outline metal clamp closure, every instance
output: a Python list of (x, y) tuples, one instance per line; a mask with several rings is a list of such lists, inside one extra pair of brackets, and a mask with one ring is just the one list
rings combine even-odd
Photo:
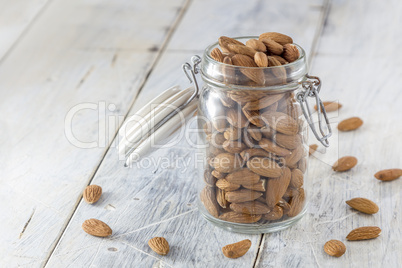
[[(328, 139), (332, 134), (332, 132), (328, 117), (323, 104), (318, 94), (319, 94), (321, 86), (321, 82), (318, 77), (306, 75), (307, 78), (308, 79), (302, 82), (302, 86), (303, 90), (301, 92), (297, 93), (296, 98), (300, 104), (304, 115), (311, 129), (315, 136), (326, 148), (330, 145)], [(315, 125), (313, 121), (313, 117), (307, 99), (307, 97), (315, 98), (317, 108), (318, 122), (319, 128), (321, 135), (317, 132)], [(322, 116), (324, 116), (325, 124), (323, 123)]]

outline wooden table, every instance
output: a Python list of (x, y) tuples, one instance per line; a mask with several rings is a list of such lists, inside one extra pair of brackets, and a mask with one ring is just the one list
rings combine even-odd
[[(380, 169), (402, 167), (401, 117), (402, 113), (402, 52), (401, 48), (402, 2), (366, 0), (347, 1), (335, 0), (266, 1), (158, 0), (149, 1), (35, 0), (0, 0), (0, 88), (2, 95), (0, 110), (1, 117), (0, 240), (0, 267), (320, 267), (400, 267), (402, 263), (401, 193), (402, 179), (385, 184), (373, 178), (373, 174)], [(310, 72), (323, 80), (321, 96), (323, 100), (338, 100), (344, 105), (339, 112), (330, 114), (335, 132), (329, 149), (323, 154), (323, 146), (310, 162), (310, 203), (307, 215), (296, 225), (282, 232), (262, 235), (245, 235), (224, 231), (205, 221), (199, 214), (195, 205), (196, 193), (194, 182), (197, 178), (191, 165), (185, 169), (175, 165), (126, 169), (118, 158), (115, 139), (117, 130), (126, 116), (135, 112), (147, 101), (167, 88), (177, 84), (185, 87), (189, 84), (181, 70), (181, 65), (222, 35), (232, 36), (255, 35), (267, 31), (276, 31), (290, 34), (309, 53)], [(113, 237), (102, 239), (90, 236), (82, 231), (81, 224), (87, 218), (98, 218), (108, 223), (114, 231)], [(344, 236), (355, 227), (374, 225), (382, 228), (382, 235), (373, 241), (347, 242)], [(234, 260), (225, 258), (221, 252), (221, 246), (247, 238), (252, 241), (252, 247), (244, 257)], [(376, 202), (381, 209), (376, 215), (363, 215), (346, 206), (345, 201), (354, 197), (366, 197)], [(152, 152), (153, 156), (193, 158), (194, 150), (184, 142), (178, 146)], [(355, 155), (359, 160), (357, 167), (347, 173), (334, 173), (330, 167), (337, 158), (345, 155)], [(165, 236), (172, 246), (168, 256), (162, 257), (151, 251), (146, 242), (153, 236)], [(359, 116), (366, 122), (358, 131), (337, 134), (336, 122), (352, 116)], [(323, 253), (323, 244), (329, 239), (338, 239), (345, 242), (347, 250), (344, 256), (335, 259)], [(82, 201), (82, 191), (89, 184), (102, 185), (104, 193), (100, 201), (91, 206)], [(85, 144), (72, 142), (72, 135)], [(67, 116), (78, 109), (72, 118)]]

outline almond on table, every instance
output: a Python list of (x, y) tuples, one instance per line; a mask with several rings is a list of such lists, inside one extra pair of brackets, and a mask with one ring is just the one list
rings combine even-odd
[(350, 156), (346, 156), (337, 160), (332, 167), (334, 171), (343, 172), (343, 171), (347, 171), (351, 169), (356, 165), (358, 161), (356, 157)]
[(226, 245), (222, 249), (222, 251), (225, 256), (229, 258), (238, 258), (246, 254), (249, 249), (251, 246), (251, 241), (248, 239), (235, 243)]

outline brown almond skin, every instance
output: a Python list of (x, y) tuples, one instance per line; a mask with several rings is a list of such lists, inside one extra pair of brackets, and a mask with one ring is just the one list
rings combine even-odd
[(378, 237), (381, 233), (381, 229), (379, 227), (373, 226), (368, 226), (366, 227), (360, 227), (353, 230), (347, 235), (346, 239), (350, 241), (366, 240), (371, 239)]
[(356, 129), (362, 126), (363, 125), (363, 121), (358, 117), (351, 117), (353, 118), (349, 118), (342, 121), (338, 124), (338, 129), (341, 131), (351, 131)]
[(253, 39), (251, 39), (246, 42), (246, 46), (247, 46), (259, 52), (266, 52), (267, 50), (266, 45), (265, 47), (264, 43), (259, 40)]
[(226, 221), (238, 223), (254, 223), (260, 220), (261, 219), (261, 215), (253, 215), (241, 213), (237, 213), (233, 211), (229, 211), (231, 212), (226, 212), (221, 214), (219, 217), (219, 219)]
[(258, 67), (268, 67), (268, 59), (265, 53), (261, 52), (256, 52), (254, 56), (254, 60)]
[(160, 255), (167, 255), (170, 249), (169, 245), (166, 239), (162, 237), (155, 237), (151, 239), (148, 242), (149, 247), (155, 252)]
[(227, 245), (222, 248), (222, 251), (225, 256), (229, 258), (238, 258), (246, 254), (249, 249), (251, 246), (251, 241), (248, 239), (247, 239), (239, 242)]
[(333, 167), (332, 167), (334, 171), (343, 172), (343, 171), (347, 171), (353, 168), (358, 162), (357, 158), (356, 158), (352, 156), (346, 156), (339, 159), (334, 163)]
[(374, 214), (378, 212), (379, 211), (379, 207), (372, 201), (368, 199), (364, 198), (354, 198), (345, 202), (353, 208), (361, 212), (368, 214)]
[(280, 33), (274, 32), (266, 32), (268, 33), (264, 33), (259, 36), (259, 40), (267, 38), (269, 38), (282, 45), (289, 44), (293, 43), (293, 39), (290, 37), (286, 35)]
[(87, 233), (94, 236), (101, 237), (106, 237), (112, 235), (112, 229), (105, 223), (104, 222), (97, 219), (88, 219), (87, 221), (86, 219), (82, 225), (82, 229)]
[(283, 52), (282, 56), (286, 61), (291, 62), (292, 62), (298, 59), (300, 55), (300, 53), (296, 46), (292, 44), (287, 44), (283, 46)]
[(86, 187), (83, 193), (83, 197), (85, 201), (89, 204), (92, 204), (98, 201), (100, 198), (102, 194), (102, 189), (100, 186), (96, 185), (90, 185)]
[(327, 254), (331, 256), (338, 257), (342, 256), (346, 251), (346, 246), (341, 241), (337, 240), (329, 240), (331, 241), (327, 241), (324, 246), (324, 250)]
[(383, 170), (379, 171), (374, 175), (376, 179), (383, 181), (391, 181), (396, 179), (402, 176), (402, 169), (385, 169), (387, 170)]
[(311, 144), (313, 145), (309, 145), (309, 157), (311, 155), (317, 150), (318, 146), (317, 144)]
[[(330, 112), (335, 111), (341, 108), (342, 106), (343, 105), (337, 102), (325, 101), (324, 100), (323, 104), (326, 112)], [(314, 109), (317, 110), (317, 105), (316, 106), (315, 104)]]

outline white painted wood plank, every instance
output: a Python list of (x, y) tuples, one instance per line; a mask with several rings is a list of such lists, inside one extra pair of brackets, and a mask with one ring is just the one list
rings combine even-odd
[[(261, 236), (237, 234), (224, 231), (206, 222), (195, 209), (197, 175), (194, 166), (194, 149), (184, 141), (177, 146), (152, 152), (148, 157), (155, 160), (161, 157), (170, 159), (170, 165), (150, 163), (148, 167), (125, 169), (122, 161), (118, 161), (117, 150), (110, 150), (99, 169), (92, 183), (100, 185), (107, 191), (103, 199), (93, 207), (81, 202), (78, 208), (48, 264), (49, 267), (70, 265), (75, 266), (84, 265), (103, 266), (100, 264), (123, 264), (130, 266), (148, 267), (158, 261), (155, 257), (161, 259), (161, 267), (171, 265), (175, 267), (252, 267), (258, 250), (258, 241)], [(204, 15), (215, 11), (211, 9), (211, 1), (195, 1), (191, 5), (166, 51), (151, 74), (130, 113), (136, 111), (146, 102), (165, 89), (176, 84), (186, 87), (188, 82), (181, 69), (181, 65), (190, 59), (192, 55), (201, 53), (206, 44), (217, 40), (217, 35), (211, 35), (206, 29), (213, 29), (222, 18), (212, 17), (204, 23), (204, 29), (196, 35), (192, 33), (193, 27), (197, 27)], [(284, 23), (295, 32), (304, 32), (297, 38), (310, 47), (322, 10), (316, 6), (306, 9), (308, 15), (302, 14), (270, 23), (270, 29), (260, 30), (282, 29)], [(90, 237), (81, 230), (81, 223), (89, 217), (96, 217), (108, 223), (116, 232), (112, 237), (105, 239)], [(229, 260), (221, 254), (221, 246), (247, 238), (252, 239), (252, 247), (246, 255), (236, 260)], [(173, 247), (171, 254), (164, 257), (157, 256), (149, 249), (146, 243), (151, 236), (165, 236)], [(270, 5), (256, 1), (249, 1), (247, 5), (257, 12), (264, 12), (268, 15), (278, 13), (279, 8), (272, 11), (272, 7), (278, 5), (285, 9), (293, 5), (289, 2), (280, 3), (272, 1)], [(252, 11), (244, 19), (248, 29), (244, 29), (245, 33), (254, 31), (254, 19)], [(185, 169), (171, 162), (177, 157), (182, 157), (190, 162), (190, 167)], [(235, 4), (234, 12), (238, 12), (238, 1), (219, 1), (219, 5)], [(177, 46), (184, 39), (191, 39), (187, 49)], [(222, 13), (226, 21), (232, 20), (230, 12)], [(111, 246), (117, 248), (112, 257), (108, 250)], [(295, 23), (307, 19), (308, 25)], [(117, 209), (112, 211), (108, 203)], [(130, 253), (128, 253), (126, 246), (130, 246)], [(310, 1), (305, 1), (305, 6), (310, 4)], [(198, 46), (198, 42), (206, 43)]]
[(11, 1), (5, 0), (0, 0), (0, 60), (9, 51), (18, 39), (22, 36), (24, 32), (30, 25), (39, 14), (49, 1), (47, 0), (32, 0), (28, 1), (20, 0), (15, 0)]
[[(397, 49), (401, 41), (399, 24), (402, 4), (396, 1), (391, 1), (387, 4), (374, 1), (333, 1), (328, 19), (321, 38), (317, 56), (313, 62), (312, 74), (320, 76), (323, 82), (322, 98), (326, 100), (338, 100), (344, 105), (338, 113), (331, 113), (334, 130), (340, 120), (353, 116), (360, 116), (364, 121), (364, 125), (356, 131), (336, 134), (331, 140), (332, 144), (326, 155), (310, 160), (310, 175), (313, 185), (308, 214), (298, 225), (281, 233), (266, 235), (263, 253), (257, 267), (400, 267), (402, 260), (402, 231), (401, 227), (402, 187), (401, 180), (385, 183), (376, 180), (373, 175), (376, 171), (389, 168), (402, 167), (402, 159), (400, 155), (402, 144), (400, 137), (402, 133), (401, 115), (402, 108), (399, 104), (402, 100), (402, 95), (400, 90), (402, 67), (397, 59), (402, 59), (402, 52)], [(355, 242), (349, 242), (344, 238), (355, 227), (378, 225), (382, 230), (381, 236), (374, 240)], [(376, 202), (380, 208), (379, 213), (372, 215), (364, 215), (353, 210), (346, 205), (345, 201), (355, 197), (366, 197)], [(359, 163), (353, 170), (343, 173), (333, 173), (331, 166), (338, 156), (352, 155), (358, 158)], [(329, 257), (323, 250), (324, 243), (332, 238), (343, 241), (347, 248), (345, 255), (339, 258)], [(385, 24), (387, 30), (381, 30)]]
[(223, 1), (203, 0), (205, 1), (194, 1), (192, 8), (188, 10), (182, 23), (173, 36), (173, 37), (168, 49), (181, 51), (186, 50), (203, 50), (209, 45), (223, 35), (232, 37), (237, 36), (243, 36), (258, 35), (265, 32), (274, 31), (284, 33), (292, 36), (293, 40), (304, 48), (309, 55), (317, 24), (317, 20), (323, 6), (323, 0), (314, 0), (294, 1), (290, 0), (280, 1), (255, 1)]
[[(36, 267), (44, 263), (65, 227), (84, 189), (103, 156), (118, 127), (118, 116), (126, 114), (139, 88), (156, 58), (158, 49), (163, 43), (169, 28), (175, 20), (184, 2), (180, 0), (143, 2), (133, 1), (81, 1), (56, 1), (49, 6), (0, 66), (0, 90), (2, 94), (0, 143), (2, 147), (0, 189), (0, 228), (2, 232), (0, 239), (0, 266), (23, 266)], [(71, 123), (74, 135), (82, 141), (97, 143), (95, 148), (89, 149), (78, 148), (66, 138), (65, 119), (70, 109), (84, 103), (92, 105), (76, 113)], [(116, 125), (111, 121), (104, 125), (100, 124), (111, 118), (116, 119)]]

